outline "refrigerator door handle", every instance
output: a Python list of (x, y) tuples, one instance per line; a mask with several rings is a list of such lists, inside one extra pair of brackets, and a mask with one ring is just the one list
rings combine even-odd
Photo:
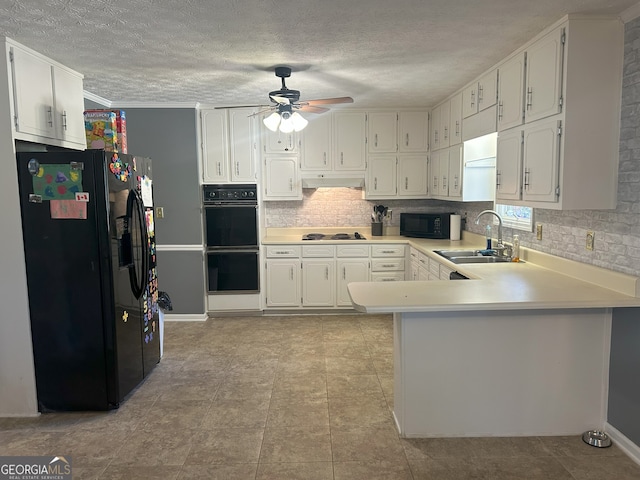
[(128, 228), (132, 227), (134, 214), (138, 219), (138, 224), (140, 231), (140, 237), (139, 238), (141, 250), (142, 263), (140, 272), (136, 272), (135, 254), (134, 256), (135, 241), (131, 240), (131, 257), (132, 261), (129, 267), (129, 275), (131, 288), (136, 300), (140, 298), (145, 290), (149, 259), (148, 258), (148, 241), (143, 204), (139, 193), (135, 190), (130, 190), (127, 202), (127, 212)]

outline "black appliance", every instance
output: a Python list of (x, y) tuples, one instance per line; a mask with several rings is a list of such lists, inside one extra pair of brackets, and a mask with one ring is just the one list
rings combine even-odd
[(400, 213), (400, 235), (409, 237), (413, 237), (435, 239), (448, 239), (450, 236), (450, 217), (451, 213)]
[(450, 273), (449, 279), (452, 280), (464, 280), (469, 278), (466, 276), (456, 271), (454, 271)]
[(106, 410), (114, 408), (149, 374), (160, 359), (158, 293), (153, 216), (151, 160), (145, 158), (96, 150), (81, 151), (17, 153), (17, 159), (22, 221), (37, 394), (40, 411), (71, 410)]
[(304, 234), (301, 239), (304, 241), (331, 240), (365, 240), (367, 239), (358, 232), (354, 232), (353, 234), (347, 233), (326, 234), (322, 233), (312, 233)]
[(207, 268), (207, 277), (208, 293), (217, 294), (259, 293), (259, 256), (257, 186), (253, 184), (220, 184), (220, 185), (203, 185), (203, 195)]

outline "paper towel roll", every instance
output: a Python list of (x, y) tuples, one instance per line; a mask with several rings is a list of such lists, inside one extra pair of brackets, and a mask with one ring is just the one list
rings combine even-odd
[(450, 217), (450, 240), (460, 240), (461, 236), (461, 215), (452, 214)]

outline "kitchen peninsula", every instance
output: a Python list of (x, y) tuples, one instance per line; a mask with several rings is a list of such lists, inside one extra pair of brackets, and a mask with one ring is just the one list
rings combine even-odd
[[(638, 278), (524, 249), (522, 263), (450, 265), (472, 278), (462, 281), (421, 281), (381, 283), (369, 282), (350, 283), (348, 288), (355, 310), (367, 313), (394, 313), (394, 414), (401, 436), (408, 437), (574, 435), (592, 429), (603, 429), (607, 418), (607, 404), (611, 319), (615, 308), (640, 308)], [(430, 257), (439, 257), (427, 241), (410, 242)], [(469, 239), (456, 248), (482, 244)]]

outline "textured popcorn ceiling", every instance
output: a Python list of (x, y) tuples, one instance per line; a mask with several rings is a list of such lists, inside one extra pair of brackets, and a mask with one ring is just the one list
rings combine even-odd
[(85, 90), (116, 103), (141, 102), (196, 102), (219, 105), (264, 104), (269, 91), (278, 89), (280, 80), (272, 74), (275, 65), (290, 65), (295, 71), (286, 86), (302, 91), (301, 100), (351, 95), (358, 106), (431, 106), (477, 76), (566, 13), (596, 13), (619, 14), (639, 0), (240, 0), (0, 0), (0, 33), (85, 74)]

